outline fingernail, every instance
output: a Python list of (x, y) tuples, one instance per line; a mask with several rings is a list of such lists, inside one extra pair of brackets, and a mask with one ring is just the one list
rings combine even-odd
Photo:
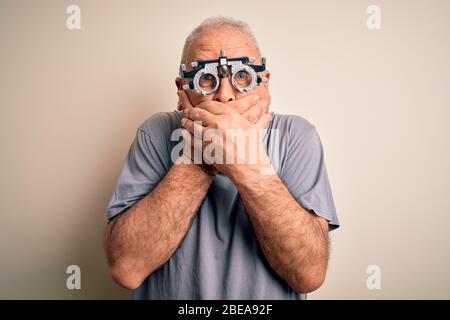
[(253, 102), (255, 102), (259, 100), (259, 96), (254, 96), (253, 98)]
[(187, 120), (186, 118), (182, 118), (181, 120), (181, 124), (184, 126)]
[(267, 103), (268, 102), (264, 101), (262, 103), (263, 108), (266, 108), (267, 107)]

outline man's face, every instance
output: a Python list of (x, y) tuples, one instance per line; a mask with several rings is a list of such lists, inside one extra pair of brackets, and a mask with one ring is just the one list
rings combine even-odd
[[(251, 38), (229, 27), (226, 26), (212, 29), (205, 32), (191, 44), (187, 57), (186, 63), (188, 70), (192, 70), (189, 62), (201, 60), (219, 60), (220, 50), (224, 50), (225, 54), (228, 58), (247, 57), (255, 57), (256, 61), (252, 64), (261, 64), (261, 58), (258, 53), (258, 51)], [(247, 93), (242, 93), (235, 89), (230, 82), (229, 76), (226, 78), (220, 78), (220, 84), (218, 90), (213, 94), (209, 96), (204, 96), (192, 90), (187, 91), (190, 100), (193, 106), (196, 106), (202, 102), (215, 100), (224, 103), (238, 99), (243, 96), (250, 94), (255, 94), (270, 102), (270, 97), (268, 89), (268, 83), (264, 83), (257, 86), (251, 91)], [(189, 79), (184, 80), (178, 77), (175, 81), (179, 90), (182, 84), (187, 83)], [(269, 79), (270, 74), (267, 70), (258, 74)]]

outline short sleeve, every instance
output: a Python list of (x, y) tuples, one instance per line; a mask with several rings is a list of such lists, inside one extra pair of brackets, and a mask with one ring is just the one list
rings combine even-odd
[(167, 164), (167, 148), (162, 147), (161, 143), (140, 127), (127, 155), (115, 189), (107, 209), (107, 218), (109, 220), (128, 209), (154, 189), (162, 178), (168, 169)]
[(312, 126), (306, 131), (296, 130), (295, 126), (290, 128), (288, 149), (283, 170), (282, 169), (281, 178), (292, 195), (303, 208), (313, 211), (316, 215), (321, 216), (329, 222), (330, 230), (337, 228), (339, 224), (325, 163), (323, 147), (316, 128)]

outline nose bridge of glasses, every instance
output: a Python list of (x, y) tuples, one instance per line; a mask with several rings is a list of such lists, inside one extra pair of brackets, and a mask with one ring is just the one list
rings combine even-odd
[(230, 72), (229, 74), (228, 72), (226, 77), (220, 77), (219, 80), (219, 85), (218, 90), (224, 89), (225, 87), (223, 86), (231, 87), (233, 89), (237, 89), (235, 88), (234, 87), (232, 83), (231, 76)]
[(225, 85), (234, 90), (240, 91), (240, 89), (241, 89), (239, 85), (240, 83), (234, 80), (233, 80), (239, 72), (243, 70), (236, 68), (232, 65), (228, 65), (227, 68), (227, 76), (225, 77), (221, 77), (221, 66), (218, 67), (219, 83), (218, 90), (222, 89), (224, 84)]
[[(226, 76), (229, 80), (230, 79), (231, 73), (231, 66), (224, 66), (218, 65), (217, 67), (217, 71), (220, 78), (225, 78)], [(223, 69), (225, 67), (226, 67), (226, 71), (224, 74)]]

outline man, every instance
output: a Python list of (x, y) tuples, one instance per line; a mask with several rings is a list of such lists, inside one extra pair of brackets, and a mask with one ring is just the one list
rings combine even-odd
[[(314, 126), (301, 117), (281, 115), (267, 112), (270, 102), (268, 87), (269, 73), (260, 54), (255, 38), (245, 23), (229, 18), (217, 17), (206, 20), (188, 36), (183, 50), (180, 76), (176, 80), (180, 112), (157, 113), (142, 124), (130, 149), (108, 209), (108, 225), (105, 238), (105, 246), (112, 278), (124, 288), (134, 289), (134, 299), (302, 299), (310, 292), (321, 286), (325, 278), (329, 254), (328, 231), (339, 225), (327, 176), (321, 141)], [(226, 129), (239, 129), (246, 133), (265, 129), (257, 144), (264, 151), (255, 162), (248, 161), (248, 149), (240, 149), (236, 142), (216, 144), (215, 155), (223, 152), (222, 159), (231, 154), (231, 161), (197, 161), (193, 155), (200, 150), (200, 154), (204, 159), (208, 143), (200, 144), (192, 143), (194, 153), (184, 151), (179, 159), (173, 159), (173, 150), (178, 142), (172, 140), (172, 132), (184, 127), (191, 133), (213, 131), (227, 137)], [(246, 89), (239, 86), (239, 81), (246, 81), (246, 76), (253, 85)]]

